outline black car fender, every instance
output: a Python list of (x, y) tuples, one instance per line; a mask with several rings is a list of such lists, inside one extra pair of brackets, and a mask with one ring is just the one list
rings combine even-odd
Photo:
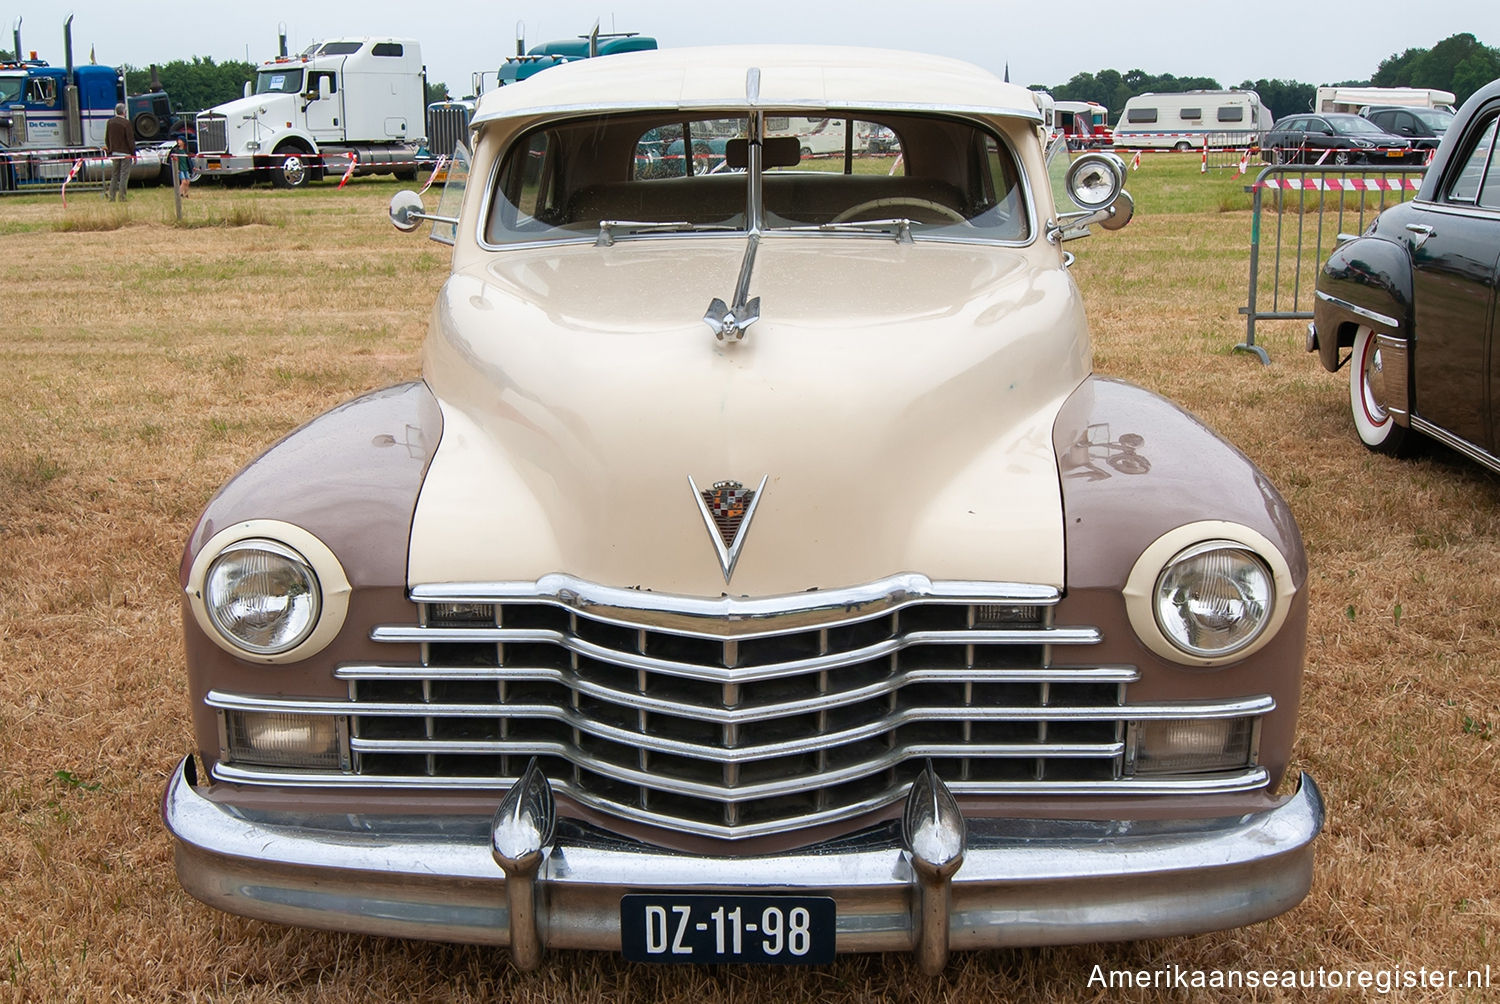
[(1324, 264), (1318, 281), (1314, 307), (1314, 344), (1324, 368), (1332, 372), (1338, 370), (1347, 359), (1340, 359), (1339, 349), (1352, 346), (1358, 327), (1367, 326), (1376, 332), (1410, 340), (1413, 296), (1412, 265), (1406, 245), (1378, 236), (1364, 236), (1348, 242), (1335, 249)]

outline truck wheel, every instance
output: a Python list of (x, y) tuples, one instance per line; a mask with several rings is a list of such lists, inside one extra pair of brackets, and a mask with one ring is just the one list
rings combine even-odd
[(136, 115), (132, 123), (135, 136), (138, 141), (155, 140), (161, 132), (161, 123), (154, 113), (146, 110)]
[(1356, 333), (1349, 367), (1351, 411), (1356, 429), (1363, 443), (1371, 450), (1394, 456), (1405, 456), (1413, 452), (1416, 437), (1409, 428), (1395, 423), (1386, 406), (1390, 398), (1385, 389), (1385, 375), (1380, 347), (1373, 331), (1368, 326), (1361, 326)]
[(274, 187), (286, 189), (295, 189), (305, 187), (311, 179), (311, 169), (307, 162), (306, 153), (296, 150), (288, 150), (275, 155), (280, 158), (271, 168), (271, 176)]
[(415, 166), (407, 168), (401, 168), (394, 171), (393, 175), (396, 180), (404, 182), (413, 182), (417, 180), (418, 174), (418, 169)]

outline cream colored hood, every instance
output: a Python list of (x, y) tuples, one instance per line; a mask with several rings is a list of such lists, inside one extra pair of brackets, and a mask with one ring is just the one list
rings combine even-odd
[[(1060, 403), (1088, 372), (1087, 332), (1076, 288), (1055, 262), (1040, 268), (1031, 256), (1046, 252), (828, 237), (767, 239), (761, 244), (749, 292), (762, 298), (760, 319), (739, 343), (719, 343), (701, 318), (713, 297), (732, 299), (745, 240), (676, 237), (498, 254), (448, 281), (439, 299), (424, 354), (425, 377), (443, 405), (444, 431), (414, 514), (409, 571), (411, 583), (521, 581), (560, 571), (601, 584), (699, 596), (777, 594), (863, 583), (903, 571), (944, 579), (1008, 580), (1063, 585), (1063, 527), (1051, 428)], [(689, 477), (703, 490), (732, 479), (752, 489), (767, 477), (732, 578), (727, 585)]]

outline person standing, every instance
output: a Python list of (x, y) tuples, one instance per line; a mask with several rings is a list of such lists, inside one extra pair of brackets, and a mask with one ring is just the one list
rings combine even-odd
[(126, 107), (122, 102), (115, 106), (115, 115), (107, 123), (105, 137), (105, 150), (110, 160), (110, 173), (106, 186), (105, 197), (112, 202), (118, 197), (122, 202), (127, 200), (128, 179), (134, 152), (135, 140), (133, 127), (126, 115)]
[(178, 136), (176, 140), (175, 149), (172, 155), (181, 198), (187, 198), (189, 194), (189, 189), (192, 178), (193, 160), (187, 149), (184, 137)]

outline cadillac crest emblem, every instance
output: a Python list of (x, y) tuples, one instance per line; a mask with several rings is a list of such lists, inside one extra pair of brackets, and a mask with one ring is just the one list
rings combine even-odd
[(729, 480), (715, 482), (710, 489), (700, 489), (690, 474), (688, 479), (715, 547), (726, 584), (730, 581), (757, 505), (763, 493), (768, 477), (764, 475), (755, 490), (747, 489), (740, 482)]

